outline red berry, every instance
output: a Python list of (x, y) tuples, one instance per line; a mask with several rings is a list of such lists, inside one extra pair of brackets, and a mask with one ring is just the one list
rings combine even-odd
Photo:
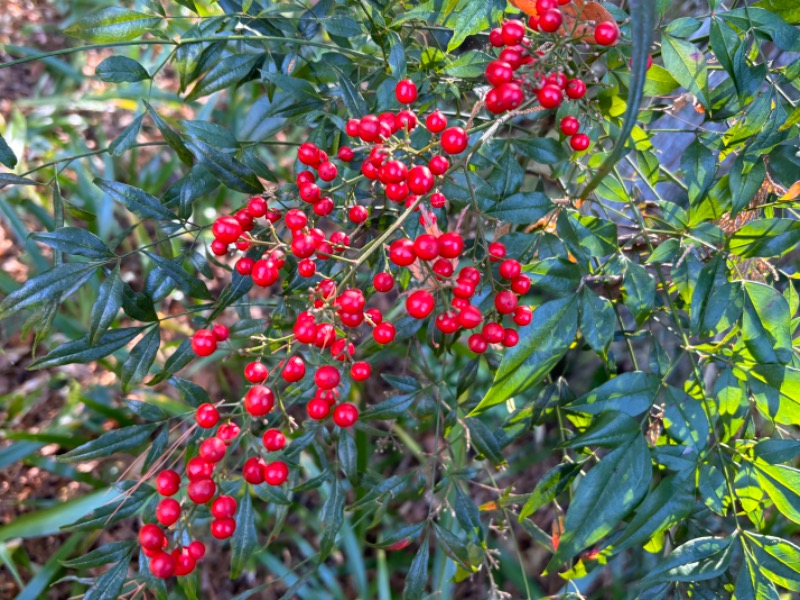
[(462, 308), (458, 316), (459, 324), (465, 329), (474, 329), (482, 322), (483, 318), (481, 311), (476, 306), (468, 305)]
[(416, 319), (424, 319), (432, 312), (435, 306), (435, 301), (433, 296), (428, 292), (424, 290), (417, 290), (410, 295), (406, 300), (406, 309), (409, 315)]
[(215, 463), (220, 461), (224, 457), (226, 450), (226, 445), (222, 440), (215, 436), (203, 441), (200, 445), (198, 452), (200, 458), (210, 463)]
[(227, 446), (239, 435), (240, 431), (240, 427), (234, 422), (230, 422), (221, 425), (217, 431), (217, 435)]
[(454, 312), (439, 313), (435, 320), (436, 327), (445, 334), (451, 334), (456, 332), (460, 327), (457, 316)]
[(249, 484), (257, 485), (264, 482), (263, 469), (260, 459), (256, 457), (251, 457), (245, 461), (242, 470), (243, 477)]
[(463, 250), (465, 245), (462, 237), (459, 233), (452, 232), (442, 234), (438, 239), (439, 245), (439, 255), (444, 258), (455, 258), (459, 257)]
[(312, 183), (307, 183), (300, 186), (299, 192), (300, 198), (304, 201), (308, 203), (313, 204), (318, 201), (321, 197), (321, 190), (316, 184)]
[(364, 222), (369, 218), (369, 213), (366, 207), (359, 205), (355, 205), (349, 209), (348, 216), (350, 220), (354, 223), (359, 224)]
[[(458, 276), (458, 280), (468, 282), (474, 285), (476, 285), (480, 282), (481, 278), (481, 273), (476, 268), (467, 266), (461, 269)], [(502, 255), (505, 256), (505, 248), (503, 245), (502, 251)]]
[(581, 98), (585, 95), (587, 88), (586, 84), (580, 79), (572, 79), (567, 82), (565, 89), (565, 92), (568, 98), (576, 100)]
[(231, 216), (221, 216), (216, 219), (212, 227), (212, 232), (215, 238), (221, 242), (227, 244), (235, 242), (242, 234), (242, 226), (236, 218)]
[(460, 127), (450, 127), (442, 132), (441, 137), (441, 148), (448, 154), (459, 154), (467, 148), (468, 142), (468, 137), (465, 131)]
[(516, 346), (519, 341), (519, 336), (516, 330), (507, 327), (504, 331), (504, 337), (502, 341), (503, 346), (507, 347), (511, 347)]
[(228, 253), (228, 244), (224, 243), (219, 240), (215, 239), (210, 245), (212, 253), (216, 256), (222, 256)]
[(540, 14), (539, 21), (539, 28), (544, 32), (552, 33), (557, 31), (561, 27), (563, 20), (561, 12), (557, 9), (549, 9), (542, 14)]
[(165, 537), (163, 532), (159, 526), (154, 524), (145, 524), (140, 530), (138, 536), (139, 544), (144, 548), (150, 550), (157, 550), (161, 549), (165, 540)]
[(262, 385), (255, 385), (246, 392), (244, 399), (244, 406), (246, 411), (251, 415), (256, 417), (260, 417), (264, 416), (270, 412), (274, 406), (275, 400), (272, 390)]
[(220, 519), (214, 519), (211, 523), (210, 530), (213, 537), (221, 540), (229, 538), (235, 533), (236, 523), (233, 518), (222, 518)]
[(523, 56), (521, 51), (515, 48), (506, 48), (499, 54), (499, 60), (507, 63), (515, 70), (519, 68), (522, 64), (523, 60)]
[(296, 382), (301, 380), (305, 375), (305, 364), (300, 356), (292, 356), (287, 363), (282, 372), (282, 377), (289, 382)]
[(469, 281), (463, 280), (459, 280), (453, 288), (453, 295), (457, 298), (463, 299), (465, 300), (471, 298), (475, 293), (476, 289), (476, 285)]
[(312, 166), (318, 164), (319, 160), (319, 148), (311, 142), (304, 143), (298, 148), (297, 153), (298, 160), (305, 165)]
[(484, 325), (481, 334), (484, 339), (489, 343), (498, 343), (502, 341), (504, 334), (504, 328), (499, 323), (491, 322)]
[(288, 466), (283, 461), (275, 461), (264, 466), (264, 479), (269, 485), (276, 486), (280, 485), (285, 482), (288, 477), (289, 471)]
[(557, 8), (558, 4), (557, 0), (537, 0), (535, 5), (536, 9), (536, 12), (540, 15), (544, 14), (548, 10)]
[(579, 132), (580, 124), (578, 119), (572, 116), (565, 116), (560, 123), (560, 128), (562, 133), (567, 136), (572, 136)]
[(438, 257), (439, 253), (439, 242), (433, 235), (427, 234), (419, 235), (414, 242), (414, 251), (417, 257), (423, 260), (429, 261)]
[(211, 403), (204, 403), (197, 408), (195, 416), (196, 421), (199, 427), (208, 429), (213, 427), (219, 422), (219, 414), (216, 408)]
[(333, 414), (333, 420), (336, 425), (342, 428), (352, 427), (358, 421), (359, 412), (356, 406), (350, 403), (343, 403), (335, 407)]
[(329, 197), (324, 197), (314, 204), (313, 209), (314, 213), (319, 216), (324, 216), (328, 215), (332, 212), (334, 208), (334, 204), (333, 200)]
[(501, 47), (505, 45), (505, 42), (503, 38), (502, 28), (495, 28), (490, 31), (489, 38), (490, 44), (494, 47)]
[(418, 196), (426, 194), (433, 188), (435, 181), (433, 174), (427, 166), (417, 165), (410, 169), (407, 176), (407, 184), (410, 191)]
[(543, 108), (550, 109), (557, 108), (561, 103), (563, 99), (561, 88), (551, 84), (547, 84), (540, 89), (537, 93), (537, 97), (539, 102)]
[(192, 481), (203, 478), (209, 478), (213, 474), (214, 464), (207, 461), (200, 457), (194, 457), (187, 462), (186, 469), (187, 476), (190, 481)]
[(278, 451), (284, 448), (286, 444), (286, 437), (279, 429), (267, 429), (262, 437), (262, 441), (266, 449), (271, 452)]
[(311, 234), (298, 234), (293, 239), (291, 243), (291, 250), (294, 255), (299, 258), (308, 258), (316, 251), (317, 245), (317, 241)]
[(311, 258), (307, 258), (298, 262), (297, 270), (299, 275), (305, 278), (312, 277), (316, 272), (316, 264)]
[(254, 283), (262, 287), (268, 287), (274, 284), (279, 279), (279, 273), (277, 268), (267, 260), (260, 259), (253, 264), (251, 275)]
[(498, 293), (495, 297), (494, 303), (496, 308), (500, 314), (511, 314), (516, 307), (518, 301), (516, 296), (512, 291), (505, 290)]
[(440, 112), (437, 110), (432, 113), (426, 118), (426, 126), (430, 132), (435, 134), (439, 133), (445, 129), (447, 125), (447, 118)]
[(528, 325), (532, 320), (532, 312), (530, 308), (526, 306), (518, 306), (513, 313), (513, 319), (516, 324), (522, 326)]
[(164, 470), (159, 473), (156, 479), (156, 488), (159, 494), (165, 496), (171, 496), (178, 492), (181, 480), (177, 472), (173, 470)]
[(414, 249), (414, 243), (405, 237), (400, 239), (396, 240), (390, 245), (389, 252), (389, 258), (391, 262), (398, 266), (404, 267), (412, 264), (416, 259), (416, 255)]
[(499, 114), (519, 107), (522, 103), (524, 99), (524, 93), (519, 85), (515, 83), (504, 83), (489, 91), (485, 98), (486, 108), (494, 114)]
[(401, 110), (396, 117), (396, 130), (411, 131), (417, 126), (417, 118), (414, 112), (407, 110)]
[(149, 568), (151, 573), (157, 578), (164, 579), (171, 577), (176, 572), (176, 563), (174, 558), (169, 554), (160, 550), (150, 558)]
[(351, 367), (350, 373), (353, 379), (357, 381), (364, 381), (368, 379), (371, 375), (372, 370), (370, 364), (366, 362), (355, 362)]
[(180, 504), (175, 499), (169, 498), (163, 498), (158, 504), (156, 510), (156, 518), (161, 524), (167, 527), (171, 526), (179, 519), (181, 511)]
[[(323, 349), (329, 347), (333, 343), (336, 338), (336, 332), (332, 325), (328, 324), (322, 324), (318, 326), (314, 343), (318, 348)], [(305, 369), (304, 365), (302, 369)]]
[(506, 253), (506, 249), (505, 245), (500, 242), (493, 242), (488, 245), (488, 252), (490, 256), (490, 260), (493, 262), (496, 262), (505, 257)]
[(336, 178), (338, 174), (338, 170), (336, 166), (330, 162), (323, 162), (318, 168), (318, 172), (321, 180), (328, 182), (332, 181)]
[(430, 198), (430, 203), (433, 208), (443, 208), (446, 204), (447, 198), (441, 193), (437, 192), (432, 194)]
[(500, 276), (508, 280), (512, 280), (520, 274), (521, 270), (521, 266), (519, 262), (513, 259), (509, 259), (504, 261), (500, 264), (499, 271)]
[(346, 125), (346, 132), (348, 136), (354, 137), (359, 134), (359, 129), (360, 121), (357, 119), (349, 119)]
[(398, 82), (395, 89), (397, 100), (402, 104), (411, 104), (418, 98), (417, 86), (410, 79), (405, 79)]
[(521, 42), (525, 34), (525, 24), (521, 21), (516, 19), (512, 19), (504, 22), (501, 29), (504, 43), (511, 46), (518, 44)]
[(200, 541), (196, 540), (190, 543), (186, 548), (188, 552), (191, 556), (197, 560), (202, 559), (205, 554), (206, 549), (204, 544)]
[(590, 144), (590, 138), (585, 134), (580, 133), (573, 136), (570, 140), (570, 145), (574, 151), (583, 151), (587, 149)]
[(392, 323), (384, 322), (377, 325), (373, 330), (373, 337), (377, 343), (384, 345), (393, 341), (396, 334), (396, 329)]
[(428, 166), (432, 174), (437, 176), (444, 175), (450, 167), (450, 162), (446, 157), (439, 155), (434, 155), (429, 161)]
[(340, 373), (335, 367), (326, 365), (318, 368), (314, 376), (314, 381), (319, 388), (327, 390), (335, 388), (340, 383)]
[(512, 279), (511, 288), (513, 292), (519, 295), (524, 295), (529, 291), (531, 286), (531, 282), (530, 278), (526, 275), (520, 275)]
[[(353, 357), (355, 351), (355, 347), (353, 343), (348, 341), (346, 338), (339, 338), (331, 345), (331, 353), (335, 360), (342, 362)], [(363, 319), (363, 313), (358, 315)]]
[(511, 67), (511, 65), (504, 61), (496, 60), (488, 64), (485, 71), (485, 77), (490, 84), (495, 87), (512, 81), (514, 77), (514, 71)]
[(268, 207), (266, 199), (256, 196), (258, 197), (252, 197), (248, 202), (246, 210), (250, 216), (254, 218), (258, 218), (263, 217), (266, 213)]
[(373, 279), (373, 284), (377, 292), (385, 293), (391, 291), (394, 285), (394, 280), (393, 276), (389, 273), (382, 272), (376, 274)]
[(193, 480), (189, 483), (187, 493), (190, 500), (196, 504), (204, 504), (211, 500), (216, 492), (216, 485), (211, 478), (201, 478)]
[(219, 519), (224, 518), (230, 518), (235, 515), (237, 507), (237, 501), (231, 496), (222, 495), (216, 498), (212, 504), (211, 508), (211, 512), (214, 517)]
[(337, 155), (339, 159), (345, 162), (349, 162), (353, 160), (354, 156), (354, 152), (349, 146), (343, 146), (339, 148)]
[(433, 263), (432, 270), (441, 278), (447, 278), (453, 275), (454, 269), (452, 262), (448, 259), (440, 258)]
[(472, 334), (468, 340), (468, 346), (471, 351), (475, 353), (480, 354), (484, 353), (488, 349), (488, 344), (486, 340), (479, 334)]
[(303, 211), (296, 209), (292, 209), (286, 212), (285, 223), (290, 230), (294, 231), (303, 229), (307, 223), (307, 216)]
[(605, 46), (611, 46), (616, 42), (619, 36), (619, 28), (615, 22), (607, 21), (598, 24), (595, 29), (595, 40), (598, 45)]
[(238, 273), (243, 276), (247, 276), (251, 274), (253, 266), (255, 262), (253, 258), (247, 257), (242, 257), (236, 262), (235, 267)]
[(196, 331), (191, 340), (191, 345), (194, 352), (199, 356), (208, 356), (214, 353), (217, 348), (217, 339), (212, 330), (201, 329), (201, 330)]

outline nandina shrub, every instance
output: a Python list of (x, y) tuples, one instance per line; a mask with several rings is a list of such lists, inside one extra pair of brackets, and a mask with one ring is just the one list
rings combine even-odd
[[(793, 344), (798, 298), (791, 254), (796, 245), (797, 101), (798, 10), (779, 0), (730, 9), (715, 1), (708, 12), (675, 18), (666, 3), (632, 2), (625, 8), (580, 0), (412, 2), (202, 3), (187, 0), (169, 7), (108, 8), (77, 18), (67, 31), (92, 44), (156, 49), (145, 61), (115, 53), (96, 66), (96, 76), (142, 97), (141, 109), (102, 153), (121, 161), (142, 148), (158, 147), (154, 160), (171, 166), (161, 187), (101, 172), (94, 180), (119, 222), (99, 226), (69, 169), (78, 156), (0, 176), (3, 184), (53, 187), (54, 227), (32, 237), (52, 249), (53, 265), (6, 296), (0, 307), (10, 329), (21, 312), (49, 352), (27, 365), (34, 370), (95, 361), (119, 375), (109, 413), (119, 426), (58, 456), (64, 463), (84, 463), (127, 453), (134, 457), (101, 505), (64, 526), (79, 533), (136, 521), (136, 532), (63, 563), (76, 571), (113, 564), (88, 584), (87, 597), (198, 595), (205, 568), (237, 578), (265, 567), (282, 579), (284, 597), (459, 596), (454, 584), (471, 585), (479, 596), (538, 597), (544, 593), (600, 597), (777, 597), (778, 590), (800, 591), (800, 549), (790, 539), (800, 520), (799, 372)], [(56, 318), (78, 288), (92, 290), (81, 333), (59, 345)], [(242, 598), (266, 593), (275, 582), (246, 579)], [(170, 100), (187, 104), (197, 118), (172, 122)], [(4, 141), (0, 160), (13, 170), (18, 158)], [(349, 593), (338, 588), (352, 566), (357, 582)], [(153, 96), (163, 82), (175, 96)], [(219, 368), (222, 384), (202, 376)]]

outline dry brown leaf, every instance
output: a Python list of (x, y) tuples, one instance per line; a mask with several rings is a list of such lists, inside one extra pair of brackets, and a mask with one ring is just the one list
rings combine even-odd
[(789, 188), (786, 192), (780, 199), (784, 201), (794, 200), (800, 197), (800, 181), (797, 181), (789, 187)]

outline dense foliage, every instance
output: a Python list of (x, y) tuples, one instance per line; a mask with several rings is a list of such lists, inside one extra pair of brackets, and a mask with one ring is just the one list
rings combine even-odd
[[(800, 548), (792, 541), (800, 523), (800, 360), (795, 351), (799, 179), (800, 11), (792, 0), (709, 2), (688, 15), (664, 0), (615, 4), (565, 0), (321, 0), (317, 2), (143, 1), (72, 15), (65, 31), (87, 44), (40, 54), (22, 47), (4, 68), (45, 60), (54, 86), (79, 76), (69, 61), (100, 51), (94, 74), (102, 101), (126, 109), (84, 140), (65, 106), (14, 112), (0, 138), (0, 211), (26, 252), (27, 281), (0, 277), (4, 335), (30, 339), (35, 353), (24, 367), (53, 372), (51, 387), (66, 386), (64, 416), (31, 433), (14, 427), (37, 403), (36, 389), (2, 398), (7, 421), (0, 465), (36, 464), (96, 489), (74, 500), (29, 513), (0, 529), (0, 556), (33, 598), (61, 574), (86, 598), (202, 597), (204, 570), (241, 580), (237, 599), (279, 591), (286, 598), (458, 597), (468, 585), (481, 597), (634, 597), (771, 598), (800, 590)], [(72, 534), (28, 583), (14, 567), (25, 549), (9, 541), (60, 532)], [(117, 376), (84, 388), (72, 382), (74, 365), (95, 365)], [(98, 535), (126, 523), (136, 526), (98, 545)], [(38, 455), (44, 444), (58, 444), (58, 462)], [(64, 133), (71, 141), (60, 151), (43, 150)]]

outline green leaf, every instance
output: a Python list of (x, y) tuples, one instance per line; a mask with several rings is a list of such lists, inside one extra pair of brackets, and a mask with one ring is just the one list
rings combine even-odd
[(648, 574), (643, 581), (647, 583), (699, 581), (717, 578), (727, 570), (732, 554), (733, 547), (731, 538), (700, 537), (689, 541), (676, 549), (667, 557), (659, 562)]
[(114, 156), (119, 156), (133, 147), (136, 143), (136, 139), (140, 130), (144, 115), (142, 114), (137, 117), (124, 129), (120, 133), (108, 147), (110, 153)]
[(90, 277), (99, 266), (95, 264), (77, 263), (65, 263), (27, 280), (23, 286), (10, 294), (0, 302), (0, 318), (5, 318), (24, 308), (49, 300), (62, 293), (62, 298), (66, 296), (66, 291), (76, 289)]
[(75, 23), (66, 29), (65, 33), (70, 36), (97, 43), (107, 43), (131, 40), (140, 36), (147, 31), (160, 23), (161, 19), (139, 12), (119, 7), (108, 7), (93, 12), (81, 18)]
[(103, 497), (105, 501), (103, 505), (96, 509), (90, 514), (64, 527), (67, 530), (77, 530), (102, 529), (128, 518), (135, 514), (148, 502), (157, 496), (153, 488), (139, 480), (130, 480), (117, 483), (112, 489), (104, 492)]
[(18, 161), (13, 151), (1, 134), (0, 137), (0, 163), (6, 166), (10, 169), (14, 169)]
[(130, 566), (129, 564), (132, 551), (130, 551), (123, 558), (95, 580), (91, 587), (87, 590), (83, 596), (84, 600), (115, 600), (119, 598), (121, 594), (122, 588), (127, 578), (127, 573)]
[(90, 344), (88, 334), (77, 340), (69, 342), (60, 346), (45, 356), (34, 361), (27, 366), (31, 370), (48, 368), (75, 363), (85, 363), (94, 361), (104, 357), (124, 346), (139, 334), (143, 330), (142, 326), (129, 328), (111, 329), (102, 334), (96, 344)]
[(403, 526), (386, 534), (381, 537), (381, 541), (375, 544), (375, 547), (385, 549), (399, 542), (406, 540), (413, 540), (419, 537), (423, 530), (425, 525), (424, 521), (423, 522)]
[(494, 58), (483, 52), (475, 50), (471, 50), (462, 54), (455, 59), (451, 61), (445, 69), (445, 73), (453, 77), (468, 79), (479, 77), (485, 72), (486, 65)]
[(607, 299), (597, 295), (587, 288), (583, 288), (580, 293), (579, 306), (580, 310), (579, 325), (581, 333), (591, 348), (600, 355), (605, 355), (609, 345), (613, 339), (616, 323), (616, 316), (611, 302)]
[(696, 502), (694, 483), (690, 474), (682, 474), (669, 477), (662, 480), (655, 489), (650, 492), (636, 509), (636, 513), (622, 532), (621, 536), (615, 539), (613, 546), (613, 553), (617, 554), (625, 550), (643, 545), (651, 538), (662, 533), (683, 521), (691, 512)]
[(462, 44), (467, 37), (483, 31), (489, 27), (495, 20), (495, 16), (494, 3), (483, 0), (466, 0), (456, 16), (452, 25), (453, 29), (453, 35), (450, 40), (447, 47), (447, 52), (451, 53)]
[(654, 63), (648, 71), (643, 91), (644, 96), (648, 97), (659, 96), (664, 96), (674, 91), (680, 85), (672, 76), (669, 71)]
[(699, 139), (695, 139), (681, 154), (680, 163), (688, 189), (689, 203), (694, 206), (698, 205), (706, 196), (713, 183), (716, 172), (716, 159), (713, 154)]
[(523, 271), (530, 277), (533, 289), (548, 293), (557, 296), (572, 295), (581, 282), (582, 274), (580, 267), (565, 258), (557, 257), (550, 257), (523, 267)]
[(455, 500), (454, 507), (456, 518), (470, 540), (477, 544), (481, 544), (483, 537), (483, 528), (480, 519), (480, 514), (477, 507), (470, 497), (468, 496), (456, 485), (454, 489)]
[(256, 528), (256, 516), (253, 509), (249, 486), (245, 485), (244, 493), (239, 501), (236, 518), (236, 528), (231, 543), (231, 578), (238, 578), (241, 574), (246, 563), (259, 547)]
[(348, 114), (351, 118), (359, 118), (367, 114), (368, 110), (366, 102), (363, 97), (350, 80), (341, 70), (335, 68), (337, 73), (340, 91), (343, 102)]
[(153, 424), (140, 424), (109, 431), (101, 436), (66, 453), (58, 456), (59, 461), (67, 463), (77, 463), (111, 456), (115, 454), (135, 449), (146, 443), (157, 426)]
[(745, 258), (782, 256), (797, 247), (800, 242), (800, 222), (794, 219), (784, 218), (767, 218), (750, 221), (733, 233), (729, 240), (729, 248), (731, 253)]
[(609, 534), (620, 521), (635, 507), (648, 491), (652, 473), (649, 448), (642, 435), (635, 435), (626, 443), (608, 453), (580, 482), (567, 511), (564, 523), (564, 530), (557, 549), (546, 570), (567, 561), (583, 549), (597, 542)]
[(429, 550), (428, 535), (425, 535), (417, 552), (412, 561), (405, 579), (403, 594), (403, 600), (418, 600), (422, 598), (427, 583), (429, 572), (428, 568), (429, 558)]
[(103, 81), (112, 83), (133, 82), (141, 81), (150, 78), (148, 72), (140, 63), (133, 59), (123, 56), (111, 56), (102, 61), (96, 68), (95, 74)]
[(566, 406), (567, 410), (588, 414), (597, 414), (607, 411), (618, 411), (632, 416), (636, 416), (648, 411), (654, 402), (659, 391), (661, 382), (658, 377), (650, 373), (637, 371), (623, 373), (598, 387)]
[(116, 317), (122, 304), (123, 283), (120, 276), (119, 263), (99, 288), (97, 299), (93, 305), (90, 320), (90, 330), (89, 339), (91, 344), (95, 344), (101, 336), (108, 328)]
[(407, 395), (401, 395), (393, 396), (372, 406), (361, 412), (360, 417), (361, 420), (385, 420), (397, 418), (407, 413), (415, 398), (414, 395), (409, 394)]
[(279, 72), (270, 72), (266, 70), (262, 72), (262, 79), (273, 84), (278, 88), (288, 93), (296, 100), (314, 100), (319, 101), (320, 97), (315, 88), (310, 82), (302, 78), (285, 75)]
[(776, 14), (789, 24), (796, 25), (800, 25), (800, 6), (793, 0), (760, 0), (753, 5), (756, 7), (764, 9)]
[(742, 322), (742, 340), (752, 356), (758, 363), (776, 363), (787, 364), (792, 358), (792, 343), (790, 325), (790, 317), (788, 302), (773, 288), (764, 284), (753, 282), (743, 282), (744, 296), (744, 308)]
[(263, 54), (233, 54), (223, 59), (213, 66), (204, 78), (198, 82), (186, 97), (186, 101), (190, 102), (220, 90), (232, 88), (250, 74), (258, 62), (263, 60)]
[(483, 457), (490, 461), (493, 465), (498, 466), (504, 465), (506, 462), (499, 443), (494, 433), (482, 422), (476, 418), (465, 419), (470, 433), (470, 438), (473, 446)]
[(469, 553), (468, 542), (464, 539), (456, 535), (447, 529), (434, 522), (434, 533), (437, 541), (440, 545), (441, 550), (449, 557), (459, 565), (470, 572), (474, 572), (478, 569), (472, 566)]
[(567, 352), (577, 333), (577, 302), (575, 296), (553, 300), (542, 305), (535, 310), (531, 324), (519, 329), (520, 340), (518, 344), (505, 352), (495, 375), (494, 382), (484, 398), (468, 416), (474, 416), (519, 394), (542, 381)]
[(160, 345), (161, 339), (159, 326), (154, 326), (150, 330), (133, 348), (122, 366), (121, 377), (123, 388), (128, 389), (140, 383), (148, 373), (154, 361)]
[(705, 320), (705, 313), (713, 293), (728, 282), (728, 271), (725, 258), (722, 254), (716, 254), (701, 270), (696, 281), (690, 303), (691, 329), (693, 334), (699, 333)]
[(0, 190), (7, 185), (27, 185), (36, 186), (40, 184), (34, 180), (27, 178), (8, 173), (0, 173)]
[(549, 165), (557, 163), (566, 159), (565, 153), (562, 144), (553, 138), (545, 138), (522, 139), (515, 139), (513, 142), (513, 147), (525, 156), (536, 162)]
[(641, 425), (625, 413), (614, 411), (604, 411), (595, 419), (587, 430), (563, 442), (560, 446), (571, 448), (578, 448), (590, 446), (597, 446), (609, 448), (615, 448), (623, 445), (628, 442), (631, 438), (641, 434)]
[[(744, 561), (740, 568), (739, 573), (736, 579), (736, 584), (733, 596), (734, 600), (780, 600), (780, 597), (772, 582), (766, 578), (757, 562), (751, 557), (752, 550), (744, 553)], [(748, 549), (747, 537), (740, 537), (743, 548)]]
[(759, 571), (769, 579), (783, 588), (796, 592), (800, 592), (800, 548), (796, 545), (787, 540), (770, 536), (761, 535), (745, 530), (746, 542), (755, 556)]
[(150, 252), (144, 251), (143, 253), (149, 257), (157, 267), (162, 268), (181, 290), (190, 297), (204, 299), (211, 299), (211, 295), (204, 282), (195, 275), (190, 275), (187, 271), (182, 268), (183, 257), (179, 257), (176, 261), (170, 260)]
[(656, 285), (646, 268), (636, 263), (627, 261), (622, 287), (624, 304), (634, 316), (638, 325), (641, 325), (654, 308), (656, 297)]
[[(196, 120), (183, 120), (179, 122), (184, 128), (185, 134), (193, 138), (198, 139), (220, 150), (234, 152), (238, 149), (239, 145), (233, 133), (228, 129), (220, 125), (208, 121)], [(198, 173), (194, 173), (194, 177), (198, 177)], [(187, 179), (190, 180), (191, 172)]]
[(320, 519), (323, 529), (320, 541), (319, 560), (324, 561), (330, 554), (334, 547), (335, 539), (344, 522), (344, 514), (345, 492), (342, 488), (342, 485), (338, 478), (334, 478), (330, 488), (329, 494), (322, 508)]
[(183, 138), (170, 127), (167, 123), (152, 107), (147, 101), (144, 101), (147, 110), (163, 137), (168, 146), (174, 150), (182, 162), (191, 168), (193, 164), (192, 155), (187, 148)]
[(710, 103), (708, 92), (708, 68), (702, 51), (693, 43), (666, 35), (662, 35), (662, 57), (665, 67), (680, 85), (693, 94), (704, 107), (708, 110)]
[(398, 79), (406, 78), (407, 64), (405, 48), (401, 39), (398, 33), (394, 31), (388, 31), (388, 36), (390, 48), (388, 58), (389, 67), (393, 76)]
[(342, 470), (349, 481), (355, 484), (358, 480), (357, 453), (357, 447), (353, 436), (349, 435), (344, 431), (342, 431), (337, 442), (337, 454)]
[(58, 251), (74, 255), (78, 255), (93, 259), (106, 259), (114, 256), (105, 243), (94, 234), (84, 229), (75, 227), (63, 227), (50, 232), (32, 233), (32, 238), (49, 246)]
[(581, 471), (582, 463), (560, 463), (560, 464), (550, 470), (541, 477), (533, 491), (529, 495), (519, 514), (519, 521), (521, 522), (564, 492)]
[(765, 439), (756, 443), (753, 448), (754, 456), (759, 459), (769, 464), (777, 464), (791, 461), (800, 454), (800, 440), (788, 439)]
[(94, 184), (139, 217), (143, 219), (154, 219), (167, 221), (175, 219), (175, 215), (161, 205), (157, 198), (135, 187), (123, 183), (96, 178)]
[(765, 417), (778, 423), (790, 425), (800, 425), (800, 370), (773, 364), (765, 365), (755, 365), (747, 371), (746, 377), (749, 382), (757, 408)]
[(221, 183), (232, 190), (250, 194), (259, 194), (264, 190), (257, 176), (251, 169), (235, 158), (228, 154), (221, 152), (199, 140), (195, 139), (186, 143), (189, 149), (206, 169)]
[(82, 556), (69, 560), (61, 561), (62, 565), (70, 569), (86, 569), (98, 567), (113, 562), (118, 562), (133, 549), (135, 545), (133, 541), (121, 541), (105, 544)]
[(672, 439), (686, 446), (693, 448), (699, 452), (707, 448), (710, 434), (710, 426), (702, 401), (689, 395), (685, 392), (675, 387), (667, 386), (666, 391), (666, 405), (664, 411), (664, 423), (666, 431)]
[(791, 521), (795, 523), (800, 523), (800, 470), (788, 466), (778, 465), (772, 465), (763, 461), (757, 460), (753, 463), (761, 486), (780, 512)]
[(486, 207), (484, 211), (487, 216), (514, 224), (532, 224), (546, 215), (556, 207), (543, 192), (525, 192), (506, 197), (501, 200)]

